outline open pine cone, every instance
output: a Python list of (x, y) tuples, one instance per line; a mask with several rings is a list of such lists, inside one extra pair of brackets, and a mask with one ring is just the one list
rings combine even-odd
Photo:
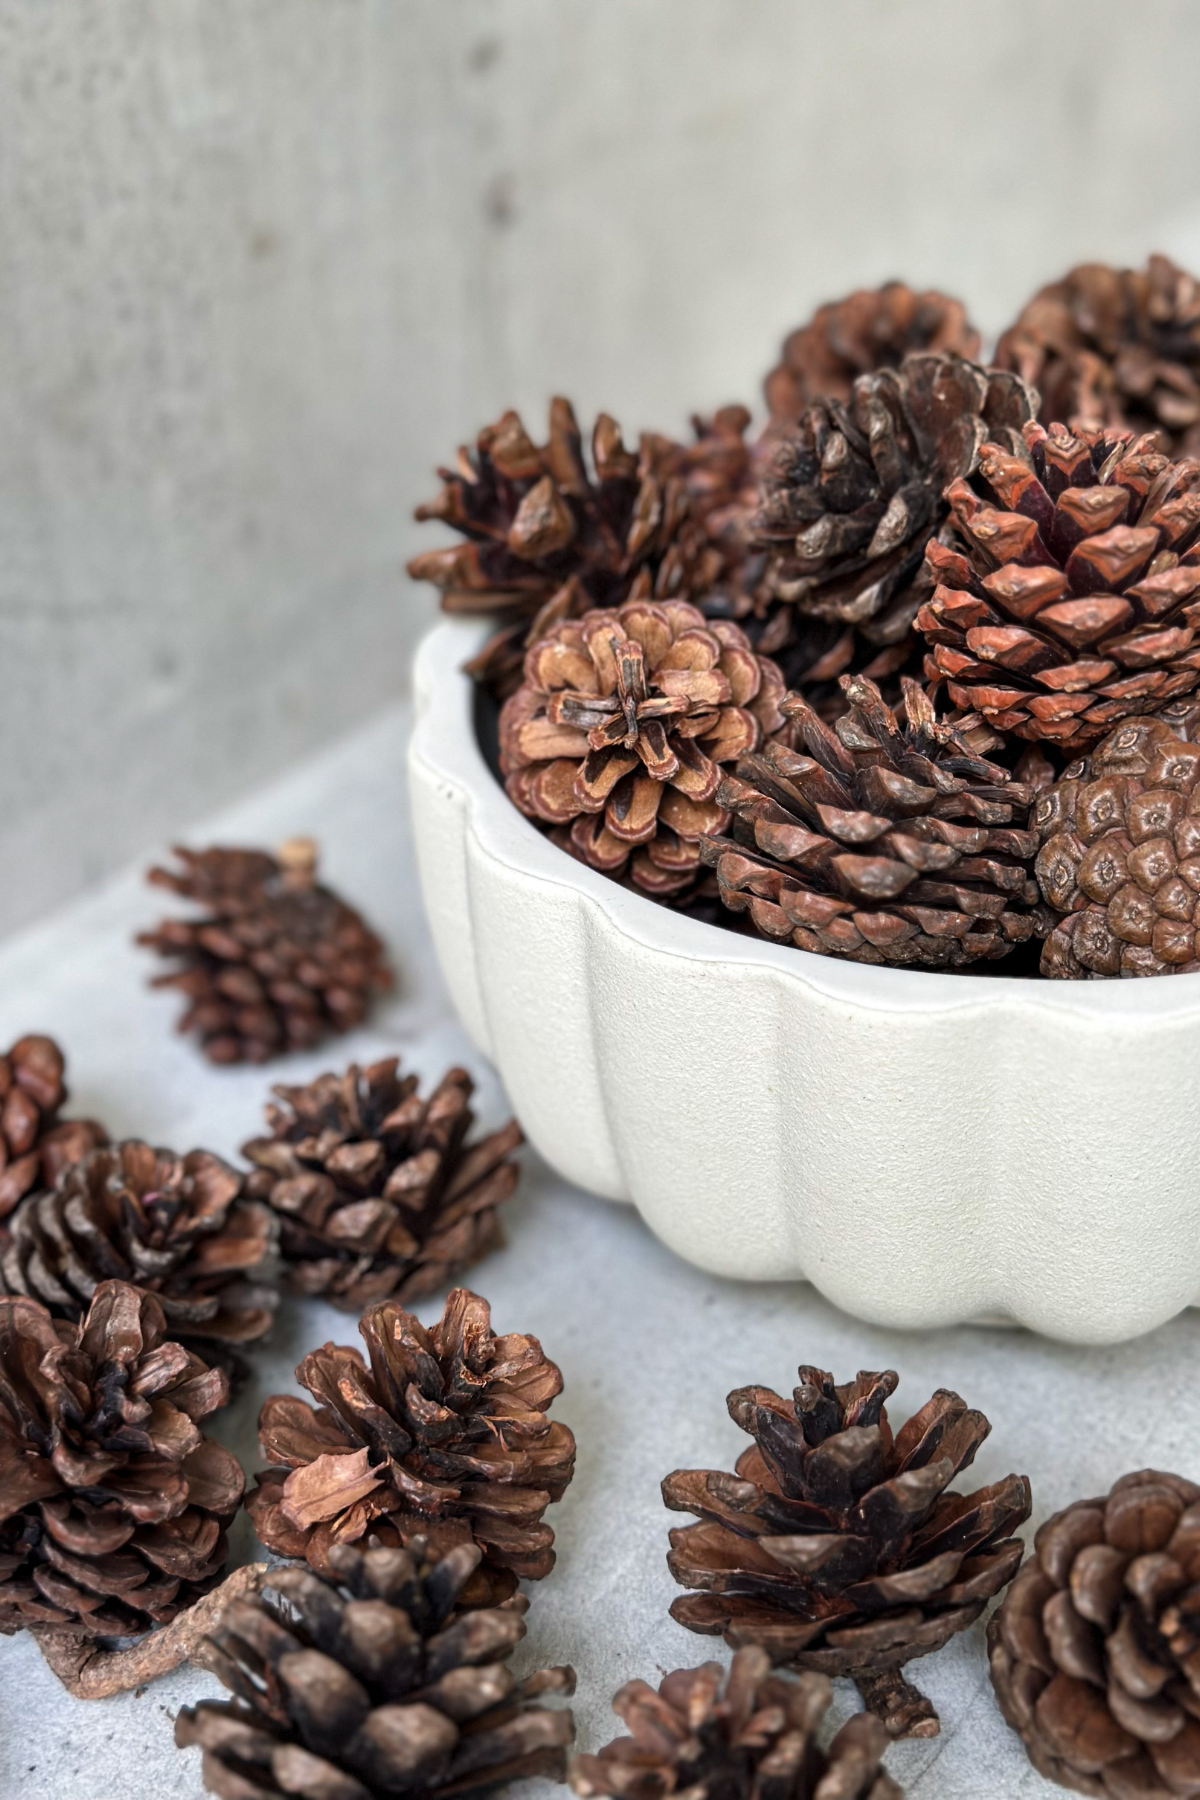
[(40, 1300), (55, 1317), (77, 1321), (87, 1309), (101, 1281), (126, 1281), (156, 1295), (171, 1335), (191, 1343), (232, 1346), (260, 1339), (270, 1327), (278, 1297), (273, 1284), (277, 1229), (270, 1209), (242, 1196), (242, 1176), (209, 1151), (193, 1150), (184, 1155), (129, 1140), (93, 1151), (65, 1171), (54, 1188), (25, 1198), (14, 1215), (0, 1254), (0, 1281), (5, 1292)]
[(718, 789), (716, 800), (733, 814), (732, 835), (706, 838), (700, 854), (715, 870), (723, 904), (749, 915), (760, 934), (815, 952), (878, 964), (954, 966), (998, 958), (1050, 926), (1030, 871), (1038, 840), (1025, 826), (1033, 790), (999, 766), (977, 757), (956, 728), (938, 721), (922, 689), (905, 681), (906, 723), (902, 728), (873, 683), (863, 678), (841, 678), (849, 709), (831, 730), (799, 696), (787, 696), (782, 709), (793, 720), (799, 752), (771, 742), (760, 754), (743, 756)]
[(464, 1591), (464, 1603), (493, 1606), (513, 1593), (519, 1578), (539, 1579), (554, 1566), (553, 1531), (540, 1521), (548, 1504), (561, 1498), (574, 1473), (575, 1441), (567, 1426), (547, 1420), (546, 1411), (562, 1388), (562, 1376), (533, 1336), (492, 1334), (488, 1302), (462, 1288), (450, 1293), (442, 1318), (428, 1330), (392, 1300), (367, 1310), (358, 1326), (369, 1355), (369, 1367), (355, 1349), (328, 1344), (304, 1358), (295, 1377), (321, 1404), (315, 1409), (295, 1396), (274, 1395), (264, 1403), (259, 1422), (261, 1449), (270, 1464), (245, 1502), (261, 1541), (284, 1557), (304, 1557), (320, 1573), (328, 1573), (331, 1547), (371, 1537), (386, 1545), (406, 1544), (419, 1533), (438, 1551), (475, 1539), (485, 1560)]
[(947, 519), (946, 484), (973, 471), (982, 443), (996, 434), (1017, 448), (1022, 425), (1033, 416), (1035, 398), (1017, 377), (945, 354), (923, 354), (855, 380), (845, 402), (819, 398), (781, 439), (761, 479), (759, 508), (748, 529), (752, 542), (768, 554), (761, 592), (772, 597), (781, 617), (794, 614), (786, 639), (776, 619), (769, 624), (763, 642), (777, 648), (788, 679), (806, 693), (846, 671), (882, 680), (908, 667), (916, 649), (912, 623), (932, 584), (923, 562), (926, 545)]
[(5, 1218), (25, 1195), (36, 1187), (51, 1187), (65, 1169), (92, 1149), (107, 1142), (106, 1130), (95, 1120), (60, 1120), (59, 1113), (67, 1098), (64, 1055), (53, 1039), (42, 1035), (26, 1035), (0, 1057), (0, 1219)]
[(897, 368), (910, 352), (938, 352), (973, 359), (978, 355), (981, 338), (968, 319), (962, 302), (935, 291), (920, 293), (895, 280), (875, 289), (857, 291), (838, 301), (821, 305), (806, 324), (791, 332), (783, 343), (780, 361), (764, 380), (764, 395), (773, 421), (795, 422), (813, 401), (846, 400), (857, 377), (884, 368)]
[(916, 621), (930, 648), (925, 670), (931, 682), (944, 681), (953, 704), (984, 719), (997, 730), (1071, 751), (1086, 748), (1126, 716), (1153, 712), (1200, 684), (1200, 465), (1190, 459), (1173, 463), (1155, 449), (1153, 439), (1030, 424), (1025, 430), (1025, 454), (988, 443), (979, 456), (979, 479), (999, 504), (987, 504), (964, 479), (946, 489), (961, 546), (930, 543), (927, 563), (938, 585)]
[(321, 1296), (349, 1312), (391, 1296), (405, 1304), (444, 1285), (476, 1261), (499, 1240), (497, 1209), (515, 1189), (519, 1171), (511, 1156), (524, 1139), (515, 1120), (471, 1146), (464, 1143), (474, 1118), (469, 1104), (474, 1085), (465, 1070), (451, 1068), (427, 1100), (419, 1097), (416, 1076), (400, 1077), (394, 1056), (362, 1069), (353, 1064), (341, 1077), (328, 1072), (305, 1086), (273, 1088), (278, 1102), (266, 1108), (271, 1135), (250, 1140), (242, 1151), (254, 1166), (245, 1182), (244, 1193), (269, 1205), (279, 1216), (287, 1282), (294, 1292)]
[(901, 1800), (902, 1791), (884, 1771), (880, 1760), (889, 1738), (882, 1724), (868, 1712), (852, 1716), (823, 1751), (816, 1737), (833, 1695), (828, 1678), (809, 1672), (796, 1679), (772, 1674), (769, 1657), (758, 1647), (738, 1649), (727, 1672), (716, 1662), (667, 1674), (656, 1690), (642, 1680), (630, 1681), (615, 1694), (612, 1705), (632, 1735), (614, 1740), (596, 1754), (575, 1756), (570, 1766), (569, 1783), (580, 1799), (659, 1800), (680, 1792), (698, 1800)]
[(1121, 1478), (1107, 1496), (1076, 1502), (1042, 1525), (1035, 1538), (1035, 1554), (1018, 1574), (990, 1624), (988, 1636), (993, 1686), (1004, 1717), (1021, 1735), (1034, 1768), (1050, 1780), (1100, 1800), (1170, 1800), (1200, 1792), (1200, 1485), (1148, 1469)]
[(480, 433), (474, 450), (460, 450), (456, 469), (439, 471), (444, 485), (437, 501), (417, 508), (416, 518), (441, 520), (462, 534), (463, 544), (422, 553), (407, 564), (411, 577), (432, 582), (441, 590), (443, 610), (456, 614), (495, 613), (504, 623), (470, 668), (504, 699), (520, 684), (524, 649), (564, 620), (632, 599), (690, 598), (735, 591), (744, 550), (741, 525), (749, 510), (750, 451), (743, 438), (751, 415), (741, 406), (724, 407), (710, 420), (694, 419), (695, 443), (689, 446), (645, 433), (636, 453), (625, 448), (617, 422), (601, 413), (593, 429), (589, 467), (575, 413), (565, 398), (551, 402), (548, 443), (535, 447), (514, 411)]
[(358, 913), (316, 880), (317, 849), (310, 839), (292, 839), (274, 857), (263, 851), (214, 848), (198, 852), (176, 846), (181, 872), (152, 868), (146, 878), (209, 909), (200, 919), (167, 918), (153, 931), (138, 934), (137, 942), (180, 964), (177, 970), (154, 979), (152, 986), (178, 988), (189, 1001), (178, 1030), (196, 1033), (208, 1058), (216, 1063), (261, 1062), (352, 1028), (366, 1017), (373, 997), (393, 985), (383, 946)]
[(1127, 721), (1104, 740), (1089, 757), (1070, 764), (1060, 779), (1038, 797), (1032, 819), (1042, 843), (1035, 867), (1042, 895), (1058, 919), (1043, 948), (1041, 973), (1052, 978), (1092, 978), (1192, 972), (1200, 968), (1200, 922), (1195, 915), (1200, 888), (1200, 746), (1185, 739), (1200, 735), (1195, 699), (1177, 704), (1159, 717)]
[(723, 827), (727, 816), (714, 799), (724, 765), (752, 750), (786, 723), (778, 709), (785, 687), (776, 665), (753, 652), (740, 628), (727, 621), (707, 622), (697, 609), (680, 601), (634, 602), (561, 625), (527, 652), (524, 684), (504, 705), (501, 717), (501, 766), (508, 793), (525, 816), (557, 829), (556, 840), (587, 865), (615, 878), (628, 873), (634, 884), (655, 897), (679, 896), (694, 886), (701, 871), (700, 838)]
[(897, 1673), (902, 1664), (942, 1646), (979, 1616), (987, 1602), (1013, 1578), (1023, 1549), (1011, 1534), (1030, 1514), (1029, 1480), (1014, 1474), (969, 1496), (946, 1491), (989, 1433), (989, 1421), (951, 1392), (941, 1389), (893, 1435), (884, 1404), (898, 1385), (895, 1372), (860, 1372), (854, 1382), (837, 1388), (824, 1370), (804, 1366), (790, 1401), (761, 1386), (737, 1390), (728, 1396), (729, 1414), (756, 1442), (738, 1459), (735, 1476), (711, 1470), (676, 1471), (663, 1481), (664, 1504), (703, 1521), (672, 1531), (668, 1567), (682, 1586), (704, 1590), (675, 1600), (671, 1615), (691, 1630), (724, 1637), (732, 1646), (759, 1643), (777, 1663), (855, 1679), (868, 1708), (880, 1715), (893, 1735), (935, 1735), (939, 1727), (933, 1707)]
[(1042, 393), (1042, 421), (1066, 420), (1073, 426), (1158, 433), (1162, 448), (1175, 455), (1200, 455), (1200, 282), (1162, 255), (1154, 255), (1143, 270), (1118, 269), (1104, 264), (1083, 264), (1037, 292), (997, 344), (996, 363), (1018, 372)]
[(0, 1632), (10, 1634), (27, 1625), (63, 1627), (92, 1636), (131, 1636), (168, 1621), (216, 1583), (227, 1557), (225, 1529), (240, 1507), (243, 1473), (230, 1451), (200, 1433), (196, 1423), (226, 1402), (227, 1377), (169, 1338), (159, 1300), (119, 1281), (99, 1285), (86, 1316), (78, 1326), (52, 1320), (43, 1307), (25, 1298), (0, 1300), (0, 1487), (4, 1500), (0, 1537)]
[(544, 1705), (545, 1697), (574, 1693), (574, 1671), (564, 1667), (541, 1669), (518, 1682), (505, 1660), (526, 1632), (520, 1612), (512, 1607), (455, 1616), (453, 1609), (480, 1556), (465, 1543), (436, 1558), (417, 1537), (408, 1549), (333, 1547), (328, 1580), (301, 1567), (273, 1570), (265, 1596), (232, 1602), (198, 1657), (236, 1697), (228, 1702), (205, 1701), (179, 1711), (174, 1734), (179, 1747), (201, 1747), (205, 1790), (228, 1800), (274, 1800), (283, 1793), (304, 1800), (379, 1800), (403, 1791), (431, 1800), (533, 1775), (562, 1780), (573, 1731), (572, 1713)]

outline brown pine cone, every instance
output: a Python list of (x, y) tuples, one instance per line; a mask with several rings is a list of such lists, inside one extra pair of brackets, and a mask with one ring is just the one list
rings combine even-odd
[(974, 1621), (1017, 1571), (1023, 1547), (1011, 1534), (1030, 1514), (1029, 1482), (1016, 1474), (968, 1496), (946, 1491), (991, 1430), (985, 1417), (942, 1388), (893, 1435), (884, 1406), (899, 1380), (894, 1372), (860, 1372), (853, 1384), (836, 1387), (826, 1371), (804, 1366), (790, 1401), (761, 1386), (737, 1390), (728, 1396), (729, 1415), (756, 1440), (736, 1463), (736, 1476), (705, 1470), (677, 1471), (663, 1481), (663, 1500), (670, 1509), (694, 1513), (703, 1522), (673, 1530), (668, 1565), (680, 1584), (705, 1591), (675, 1599), (671, 1615), (691, 1630), (765, 1648), (775, 1663), (855, 1679), (866, 1704), (895, 1735), (937, 1735), (937, 1713), (897, 1672), (903, 1663), (941, 1647)]
[(1078, 1501), (1043, 1524), (1035, 1537), (1035, 1553), (1018, 1574), (990, 1624), (988, 1634), (992, 1681), (1001, 1711), (1021, 1737), (1038, 1772), (1074, 1791), (1108, 1800), (1171, 1800), (1200, 1791), (1200, 1486), (1175, 1475), (1146, 1470), (1120, 1478), (1106, 1497)]
[(465, 1543), (437, 1558), (418, 1537), (408, 1549), (333, 1547), (328, 1580), (299, 1567), (272, 1570), (266, 1596), (233, 1602), (224, 1610), (219, 1628), (197, 1654), (236, 1698), (180, 1709), (175, 1730), (176, 1745), (203, 1749), (202, 1777), (206, 1791), (229, 1800), (275, 1800), (282, 1793), (304, 1800), (373, 1800), (404, 1791), (431, 1800), (533, 1775), (562, 1780), (573, 1731), (572, 1713), (543, 1705), (545, 1697), (574, 1693), (575, 1671), (565, 1667), (541, 1669), (518, 1682), (506, 1660), (527, 1629), (513, 1607), (455, 1615), (453, 1608), (480, 1555)]
[(813, 401), (847, 400), (857, 376), (899, 366), (909, 352), (933, 351), (973, 359), (979, 354), (980, 336), (968, 319), (962, 302), (935, 291), (919, 293), (894, 280), (874, 290), (861, 290), (818, 308), (810, 320), (785, 338), (779, 363), (764, 380), (764, 395), (773, 421), (795, 422)]
[(1200, 919), (1195, 918), (1200, 882), (1200, 747), (1185, 739), (1199, 737), (1200, 709), (1194, 699), (1177, 704), (1159, 717), (1129, 721), (1110, 734), (1089, 757), (1070, 764), (1059, 781), (1039, 796), (1031, 819), (1042, 842), (1035, 867), (1042, 895), (1058, 919), (1043, 948), (1041, 970), (1047, 977), (1075, 979), (1193, 972), (1200, 967)]
[(561, 1498), (574, 1472), (575, 1442), (569, 1428), (544, 1416), (562, 1386), (561, 1374), (532, 1336), (492, 1334), (488, 1302), (462, 1288), (450, 1293), (442, 1318), (428, 1330), (392, 1300), (369, 1309), (359, 1323), (370, 1365), (352, 1348), (327, 1344), (302, 1360), (295, 1377), (321, 1404), (316, 1408), (293, 1396), (275, 1395), (264, 1403), (259, 1422), (261, 1451), (270, 1464), (245, 1502), (262, 1543), (283, 1556), (305, 1558), (321, 1574), (329, 1573), (331, 1547), (370, 1536), (385, 1545), (405, 1544), (422, 1533), (436, 1552), (475, 1539), (485, 1560), (464, 1591), (464, 1603), (493, 1606), (513, 1593), (519, 1578), (540, 1579), (554, 1566), (553, 1531), (540, 1521), (548, 1504)]
[(14, 1215), (0, 1255), (0, 1281), (5, 1292), (38, 1300), (56, 1317), (78, 1322), (102, 1281), (122, 1280), (156, 1295), (171, 1335), (216, 1358), (215, 1346), (247, 1343), (262, 1337), (271, 1324), (278, 1296), (273, 1284), (277, 1229), (270, 1208), (242, 1196), (242, 1176), (210, 1152), (196, 1149), (182, 1156), (135, 1139), (94, 1150), (64, 1173), (53, 1189), (26, 1197)]
[(998, 341), (996, 363), (1017, 372), (1042, 393), (1042, 423), (1065, 419), (1075, 428), (1157, 432), (1160, 447), (1173, 456), (1200, 455), (1200, 282), (1162, 255), (1154, 255), (1143, 270), (1118, 269), (1104, 264), (1083, 264), (1037, 292)]
[(644, 433), (636, 454), (625, 448), (617, 422), (601, 413), (593, 429), (590, 467), (571, 403), (558, 397), (551, 402), (548, 444), (537, 448), (514, 411), (480, 433), (474, 450), (460, 449), (456, 470), (439, 470), (444, 485), (437, 501), (417, 508), (417, 520), (442, 519), (467, 540), (454, 547), (422, 553), (408, 563), (408, 573), (441, 589), (443, 610), (455, 614), (497, 613), (503, 623), (469, 669), (504, 699), (520, 685), (524, 650), (564, 620), (627, 601), (724, 595), (731, 604), (745, 552), (741, 527), (750, 510), (750, 451), (744, 440), (751, 415), (741, 406), (723, 407), (710, 420), (694, 418), (695, 443), (689, 446)]
[(902, 728), (874, 685), (864, 678), (841, 677), (849, 709), (831, 730), (799, 696), (787, 696), (782, 709), (794, 722), (798, 752), (772, 742), (759, 754), (743, 756), (718, 788), (716, 801), (733, 815), (732, 833), (703, 840), (701, 856), (715, 871), (722, 900), (733, 912), (747, 912), (760, 934), (814, 952), (877, 964), (955, 966), (1001, 957), (1050, 926), (1031, 873), (1037, 837), (1025, 828), (1034, 791), (1002, 768), (976, 756), (954, 726), (938, 722), (923, 689), (905, 680), (906, 723)]
[(811, 1672), (796, 1678), (771, 1674), (770, 1660), (760, 1648), (748, 1646), (737, 1651), (728, 1672), (716, 1662), (667, 1674), (656, 1690), (640, 1679), (629, 1682), (616, 1693), (611, 1706), (633, 1735), (613, 1740), (596, 1754), (573, 1757), (569, 1772), (570, 1786), (581, 1799), (659, 1800), (681, 1791), (699, 1800), (838, 1800), (901, 1800), (902, 1792), (881, 1766), (889, 1736), (879, 1720), (865, 1712), (851, 1717), (824, 1751), (818, 1741), (819, 1728), (833, 1696), (826, 1677)]
[(625, 876), (653, 897), (679, 896), (694, 887), (701, 873), (700, 838), (725, 826), (727, 816), (714, 799), (724, 765), (749, 752), (786, 723), (777, 708), (785, 687), (776, 665), (753, 652), (740, 628), (727, 621), (709, 622), (691, 605), (672, 600), (661, 604), (635, 602), (562, 625), (527, 652), (524, 684), (506, 703), (501, 716), (501, 766), (509, 795), (525, 816), (557, 829), (558, 840), (589, 866), (613, 877)]
[[(923, 562), (926, 545), (947, 521), (946, 484), (974, 469), (981, 445), (993, 434), (1018, 448), (1022, 425), (1032, 418), (1036, 399), (1016, 377), (947, 354), (909, 356), (899, 370), (887, 369), (855, 379), (846, 402), (818, 399), (779, 443), (761, 481), (759, 508), (748, 529), (752, 541), (767, 557), (761, 592), (772, 597), (784, 625), (770, 621), (763, 641), (777, 649), (788, 679), (809, 697), (809, 685), (847, 671), (882, 680), (908, 668), (917, 647), (912, 625), (932, 583)], [(814, 671), (805, 639), (807, 619), (836, 628), (824, 652), (831, 662)], [(798, 615), (785, 636), (787, 615)]]
[(109, 1141), (103, 1127), (95, 1120), (59, 1120), (59, 1113), (67, 1098), (64, 1055), (53, 1039), (40, 1035), (26, 1035), (0, 1057), (0, 1219), (5, 1218), (34, 1186), (51, 1187), (65, 1169), (92, 1149)]
[(978, 481), (999, 503), (988, 505), (964, 479), (946, 489), (960, 544), (931, 543), (926, 556), (936, 589), (916, 619), (930, 647), (925, 670), (931, 682), (944, 681), (953, 704), (981, 716), (997, 730), (1071, 751), (1086, 748), (1126, 716), (1154, 712), (1200, 684), (1200, 463), (1170, 461), (1156, 450), (1151, 436), (1139, 439), (1032, 424), (1024, 432), (1028, 454), (1015, 456), (1008, 446), (988, 444), (980, 454)]
[(320, 1296), (353, 1313), (390, 1296), (406, 1304), (444, 1286), (499, 1242), (497, 1210), (516, 1188), (519, 1170), (509, 1158), (524, 1138), (515, 1120), (469, 1147), (464, 1143), (474, 1118), (469, 1103), (474, 1084), (464, 1069), (451, 1069), (427, 1100), (419, 1097), (416, 1076), (400, 1077), (394, 1056), (362, 1069), (353, 1064), (341, 1077), (328, 1072), (305, 1086), (273, 1088), (278, 1101), (265, 1109), (271, 1135), (248, 1141), (242, 1151), (254, 1166), (243, 1189), (279, 1214), (287, 1284), (297, 1293)]
[(0, 1632), (10, 1634), (27, 1625), (63, 1626), (91, 1635), (131, 1636), (168, 1621), (217, 1582), (227, 1557), (225, 1530), (241, 1503), (244, 1480), (231, 1452), (199, 1432), (196, 1422), (226, 1403), (227, 1377), (169, 1338), (159, 1300), (119, 1281), (99, 1285), (84, 1320), (76, 1326), (52, 1320), (43, 1307), (25, 1298), (0, 1300), (0, 1479), (6, 1515), (0, 1527)]
[(317, 847), (307, 838), (284, 843), (277, 857), (260, 851), (213, 848), (198, 852), (176, 846), (181, 872), (152, 868), (146, 878), (209, 909), (208, 916), (192, 920), (169, 918), (136, 942), (180, 963), (179, 969), (154, 979), (152, 986), (178, 988), (190, 1001), (177, 1029), (196, 1033), (208, 1058), (215, 1063), (261, 1062), (353, 1028), (366, 1017), (373, 998), (393, 985), (383, 945), (355, 910), (316, 880)]

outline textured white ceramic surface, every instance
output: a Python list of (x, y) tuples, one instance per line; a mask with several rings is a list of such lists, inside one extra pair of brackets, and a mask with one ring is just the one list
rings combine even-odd
[(458, 1012), (475, 1043), (496, 1065), (531, 1141), (564, 1176), (598, 1194), (632, 1202), (667, 1245), (709, 1271), (752, 1279), (807, 1278), (845, 1310), (883, 1325), (922, 1327), (980, 1318), (1009, 1319), (1072, 1342), (1118, 1341), (1151, 1329), (1200, 1297), (1200, 979), (1062, 983), (867, 968), (736, 935), (673, 913), (585, 868), (552, 845), (512, 807), (485, 764), (472, 725), (472, 689), (460, 666), (480, 638), (477, 625), (448, 621), (424, 641), (416, 673), (418, 719), (408, 759), (419, 868), (438, 956)]

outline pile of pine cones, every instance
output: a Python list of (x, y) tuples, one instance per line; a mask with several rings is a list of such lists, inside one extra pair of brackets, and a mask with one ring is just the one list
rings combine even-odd
[(514, 804), (570, 856), (652, 898), (812, 952), (871, 963), (951, 970), (1011, 957), (1005, 972), (1071, 979), (1189, 972), (1200, 966), (1200, 789), (1194, 804), (1200, 663), (1200, 283), (1159, 255), (1142, 271), (1083, 265), (1034, 295), (985, 362), (962, 303), (893, 282), (825, 306), (790, 336), (763, 386), (770, 417), (755, 438), (744, 406), (696, 419), (690, 444), (647, 433), (632, 450), (610, 416), (596, 419), (588, 452), (570, 404), (554, 400), (546, 445), (536, 446), (515, 412), (482, 431), (417, 516), (453, 526), (461, 542), (414, 558), (409, 573), (439, 586), (447, 612), (489, 614), (497, 629), (469, 668), (499, 704), (499, 773)]

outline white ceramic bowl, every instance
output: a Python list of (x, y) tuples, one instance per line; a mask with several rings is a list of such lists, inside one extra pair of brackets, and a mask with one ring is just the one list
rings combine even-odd
[(440, 624), (421, 646), (416, 673), (417, 720), (408, 763), (421, 881), (439, 960), (458, 1012), (473, 1041), (496, 1065), (530, 1141), (568, 1179), (609, 1199), (631, 1201), (666, 1244), (703, 1268), (746, 1279), (807, 1279), (848, 1312), (891, 1326), (926, 1327), (973, 1319), (1007, 1319), (1073, 1342), (1117, 1341), (1145, 1332), (1200, 1298), (1200, 977), (1077, 983), (915, 972), (856, 965), (737, 935), (673, 913), (587, 869), (553, 846), (513, 807), (487, 767), (474, 734), (472, 685), (460, 670), (485, 633), (465, 620)]

